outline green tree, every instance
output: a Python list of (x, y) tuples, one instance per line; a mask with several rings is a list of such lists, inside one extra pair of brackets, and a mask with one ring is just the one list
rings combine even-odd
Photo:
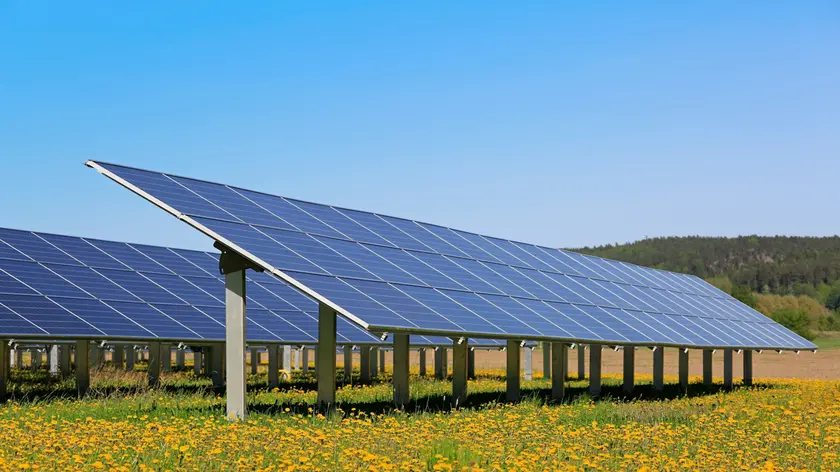
[(792, 331), (809, 340), (811, 340), (815, 337), (813, 333), (809, 328), (809, 319), (807, 313), (798, 310), (790, 309), (781, 309), (774, 312), (771, 317), (775, 321), (779, 323)]
[(732, 288), (732, 292), (731, 295), (738, 300), (752, 308), (756, 307), (758, 302), (756, 296), (748, 286), (739, 285)]

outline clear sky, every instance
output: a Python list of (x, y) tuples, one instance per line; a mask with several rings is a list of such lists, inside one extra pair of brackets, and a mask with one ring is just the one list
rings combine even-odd
[(287, 196), (406, 217), (497, 236), (562, 247), (632, 241), (646, 236), (767, 234), (828, 235), (840, 232), (838, 181), (840, 174), (840, 1), (655, 2), (223, 2), (46, 2), (0, 1), (0, 226), (183, 247), (210, 248), (208, 240), (82, 164), (90, 158), (223, 182)]

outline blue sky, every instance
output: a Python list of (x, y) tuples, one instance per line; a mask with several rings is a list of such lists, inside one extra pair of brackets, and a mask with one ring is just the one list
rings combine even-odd
[(562, 247), (632, 241), (646, 236), (767, 234), (826, 235), (839, 233), (836, 211), (840, 165), (840, 2), (545, 2), (380, 2), (361, 5), (345, 2), (157, 2), (4, 2), (0, 3), (0, 226), (203, 249), (210, 245), (202, 236), (81, 164), (90, 158), (218, 181), (287, 196), (407, 217), (497, 236)]

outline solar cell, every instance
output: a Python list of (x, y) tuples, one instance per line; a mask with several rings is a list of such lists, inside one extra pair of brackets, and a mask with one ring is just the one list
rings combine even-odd
[[(205, 233), (215, 233), (214, 237), (288, 282), (315, 293), (353, 321), (371, 330), (402, 330), (431, 336), (460, 334), (532, 339), (573, 339), (578, 341), (690, 346), (810, 348), (814, 345), (695, 277), (519, 242), (476, 234), (427, 223), (300, 201), (239, 188), (91, 161), (89, 165), (154, 202)], [(277, 303), (259, 291), (251, 298), (265, 303), (272, 307)], [(268, 285), (264, 274), (259, 285)]]

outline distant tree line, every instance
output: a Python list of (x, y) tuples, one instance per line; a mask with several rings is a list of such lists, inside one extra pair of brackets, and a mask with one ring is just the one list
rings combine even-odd
[(810, 336), (810, 331), (801, 327), (805, 317), (810, 330), (830, 330), (837, 329), (840, 317), (832, 315), (840, 310), (840, 237), (762, 237), (753, 235), (733, 238), (696, 236), (651, 238), (631, 243), (574, 249), (575, 251), (662, 269), (697, 275), (751, 306), (790, 325), (796, 325), (797, 331)]

